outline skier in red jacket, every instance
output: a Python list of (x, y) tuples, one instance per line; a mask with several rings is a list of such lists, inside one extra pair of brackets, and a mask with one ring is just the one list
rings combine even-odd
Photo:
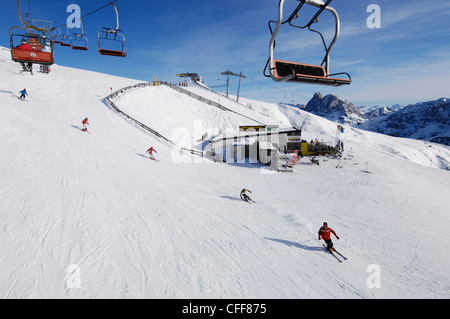
[(153, 152), (157, 153), (157, 152), (153, 147), (152, 145), (146, 152), (147, 153), (151, 154), (150, 155), (150, 157), (152, 160), (156, 160), (155, 156), (154, 156)]
[(29, 45), (28, 45), (25, 39), (22, 39), (21, 44), (21, 45), (14, 48), (22, 50), (27, 50), (31, 51), (34, 49)]
[(333, 250), (334, 250), (332, 241), (331, 240), (331, 232), (339, 241), (339, 237), (336, 234), (334, 230), (330, 228), (328, 228), (328, 224), (325, 222), (324, 222), (322, 227), (319, 230), (318, 235), (319, 237), (318, 238), (319, 240), (323, 239), (327, 245), (327, 250), (331, 252)]
[(82, 121), (83, 127), (82, 131), (87, 131), (87, 129), (86, 125), (89, 125), (88, 120), (88, 118), (86, 118)]

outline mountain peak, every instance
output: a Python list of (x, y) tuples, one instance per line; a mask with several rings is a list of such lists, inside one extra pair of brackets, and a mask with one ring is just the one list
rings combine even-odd
[(321, 116), (333, 121), (337, 121), (343, 123), (354, 123), (363, 121), (367, 120), (363, 113), (355, 106), (351, 103), (338, 97), (337, 95), (331, 94), (324, 96), (319, 92), (316, 92), (312, 98), (307, 104), (305, 108), (305, 111)]
[(320, 92), (316, 92), (303, 110), (308, 112), (342, 124), (361, 125), (360, 128), (384, 134), (424, 140), (428, 140), (446, 145), (450, 145), (450, 132), (449, 125), (450, 103), (448, 98), (441, 98), (433, 101), (421, 102), (405, 106), (395, 105), (391, 107), (380, 107), (366, 108), (366, 112), (351, 103), (338, 97), (337, 95), (331, 94), (324, 96)]

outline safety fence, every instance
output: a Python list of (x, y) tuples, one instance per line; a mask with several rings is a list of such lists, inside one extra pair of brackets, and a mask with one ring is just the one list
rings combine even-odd
[[(134, 124), (155, 136), (167, 142), (172, 146), (178, 147), (177, 145), (167, 138), (158, 132), (154, 130), (132, 117), (127, 114), (118, 108), (112, 100), (122, 94), (129, 90), (139, 88), (143, 88), (151, 86), (162, 85), (158, 82), (147, 82), (145, 83), (141, 83), (134, 85), (125, 87), (109, 95), (105, 99), (114, 111), (118, 113), (123, 116)], [(189, 152), (194, 155), (197, 155), (203, 157), (203, 152), (198, 150), (188, 149), (189, 148), (180, 147), (181, 150)]]

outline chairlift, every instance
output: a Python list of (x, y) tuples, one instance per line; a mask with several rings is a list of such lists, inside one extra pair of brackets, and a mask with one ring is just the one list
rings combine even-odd
[[(100, 55), (112, 56), (121, 57), (126, 57), (125, 48), (125, 38), (123, 34), (118, 31), (120, 31), (119, 26), (119, 16), (117, 8), (115, 3), (113, 3), (114, 8), (116, 13), (116, 17), (117, 25), (115, 29), (108, 28), (103, 26), (103, 30), (98, 33), (98, 51)], [(103, 45), (106, 43), (110, 44), (115, 43), (113, 50), (109, 44), (107, 48)]]
[(53, 43), (56, 44), (61, 44), (61, 40), (62, 38), (60, 29), (58, 26), (58, 29), (59, 33), (54, 36), (53, 39)]
[[(24, 29), (21, 27), (13, 27), (10, 31), (10, 40), (12, 59), (14, 62), (25, 63), (33, 63), (50, 65), (54, 63), (53, 44), (50, 33), (48, 37), (34, 33), (30, 30), (25, 29), (26, 31), (27, 32), (14, 33), (14, 30), (19, 29)], [(25, 41), (32, 49), (23, 49), (20, 44)]]
[(20, 0), (17, 0), (18, 14), (19, 20), (22, 22), (23, 26), (19, 27), (12, 27), (10, 30), (10, 44), (12, 61), (20, 63), (23, 67), (23, 71), (28, 71), (32, 73), (32, 67), (33, 63), (45, 65), (50, 65), (54, 63), (54, 59), (53, 38), (51, 32), (53, 29), (31, 25), (23, 20), (21, 16)]
[[(326, 0), (326, 3), (322, 0), (298, 0), (300, 3), (288, 19), (283, 22), (283, 10), (285, 0), (279, 0), (278, 18), (277, 22), (273, 20), (269, 21), (269, 28), (272, 35), (269, 47), (269, 57), (264, 70), (264, 75), (278, 82), (287, 82), (317, 84), (331, 86), (351, 85), (351, 76), (346, 72), (330, 74), (330, 53), (339, 36), (340, 30), (340, 23), (339, 16), (336, 10), (329, 6), (332, 0)], [(315, 65), (303, 63), (293, 62), (276, 59), (274, 57), (275, 40), (278, 34), (281, 24), (289, 23), (290, 26), (302, 29), (307, 29), (320, 35), (326, 51), (325, 57), (320, 65)], [(318, 18), (324, 10), (330, 11), (333, 15), (335, 19), (335, 34), (330, 46), (327, 45), (323, 36), (319, 31), (311, 28), (313, 24), (318, 22)], [(301, 26), (293, 24), (293, 20), (299, 16), (299, 12), (306, 3), (319, 9), (306, 25)], [(276, 23), (276, 27), (273, 31), (271, 23)], [(269, 68), (269, 74), (266, 73)]]
[(88, 41), (84, 33), (84, 30), (82, 22), (81, 24), (81, 34), (74, 33), (71, 39), (71, 47), (73, 50), (86, 51), (88, 50)]
[(67, 25), (66, 26), (67, 30), (67, 34), (65, 35), (61, 35), (61, 38), (60, 45), (64, 47), (70, 47), (72, 46), (71, 41), (70, 35), (69, 33), (69, 29)]
[(88, 51), (88, 41), (84, 34), (78, 34), (74, 33), (71, 42), (71, 48), (74, 50), (84, 51)]

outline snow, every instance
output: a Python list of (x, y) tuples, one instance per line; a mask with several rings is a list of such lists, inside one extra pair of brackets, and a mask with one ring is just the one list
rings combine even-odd
[(214, 102), (220, 103), (227, 108), (233, 104), (232, 110), (236, 112), (229, 112), (200, 101), (183, 94), (174, 94), (175, 91), (168, 86), (158, 86), (135, 89), (119, 96), (113, 100), (114, 104), (121, 110), (130, 116), (138, 119), (151, 128), (175, 142), (178, 146), (191, 147), (206, 133), (209, 138), (228, 132), (235, 132), (242, 125), (261, 125), (261, 120), (267, 121), (269, 118), (263, 118), (262, 114), (257, 114), (253, 111), (249, 112), (247, 108), (237, 104), (232, 101), (224, 101), (220, 102), (220, 96), (214, 93), (204, 90), (205, 93), (209, 93), (207, 98)]
[(269, 150), (276, 150), (275, 146), (274, 148), (272, 144), (272, 143), (267, 142), (263, 141), (262, 140), (259, 144), (260, 149)]
[[(0, 295), (4, 298), (365, 298), (450, 298), (449, 256), (450, 244), (446, 232), (450, 219), (449, 147), (408, 139), (396, 138), (348, 127), (340, 137), (345, 143), (344, 159), (339, 160), (319, 157), (320, 165), (311, 165), (305, 157), (292, 173), (272, 173), (261, 165), (216, 163), (196, 157), (188, 161), (177, 161), (178, 150), (137, 128), (106, 105), (103, 100), (111, 90), (135, 84), (139, 81), (54, 65), (50, 74), (20, 74), (18, 65), (10, 61), (9, 50), (0, 49), (0, 176)], [(164, 86), (131, 90), (115, 99), (119, 108), (176, 142), (189, 141), (193, 145), (207, 130), (211, 135), (220, 129), (235, 130), (240, 124), (250, 124), (237, 114), (222, 111)], [(271, 124), (298, 124), (307, 140), (316, 138), (332, 143), (336, 136), (336, 124), (303, 111), (264, 102), (242, 100), (246, 105), (234, 105), (235, 110), (257, 119), (268, 118)], [(334, 241), (335, 247), (349, 259), (340, 264), (324, 251), (316, 233), (325, 220), (341, 238)], [(242, 202), (239, 198), (241, 188), (251, 189), (255, 205)], [(380, 287), (369, 285), (374, 269), (380, 269)], [(144, 152), (154, 145), (160, 162), (151, 161)], [(27, 103), (17, 100), (17, 93), (25, 87), (28, 92)], [(81, 122), (88, 115), (90, 132), (80, 132)], [(181, 130), (191, 136), (187, 141), (179, 137)], [(204, 129), (194, 129), (197, 120)]]

